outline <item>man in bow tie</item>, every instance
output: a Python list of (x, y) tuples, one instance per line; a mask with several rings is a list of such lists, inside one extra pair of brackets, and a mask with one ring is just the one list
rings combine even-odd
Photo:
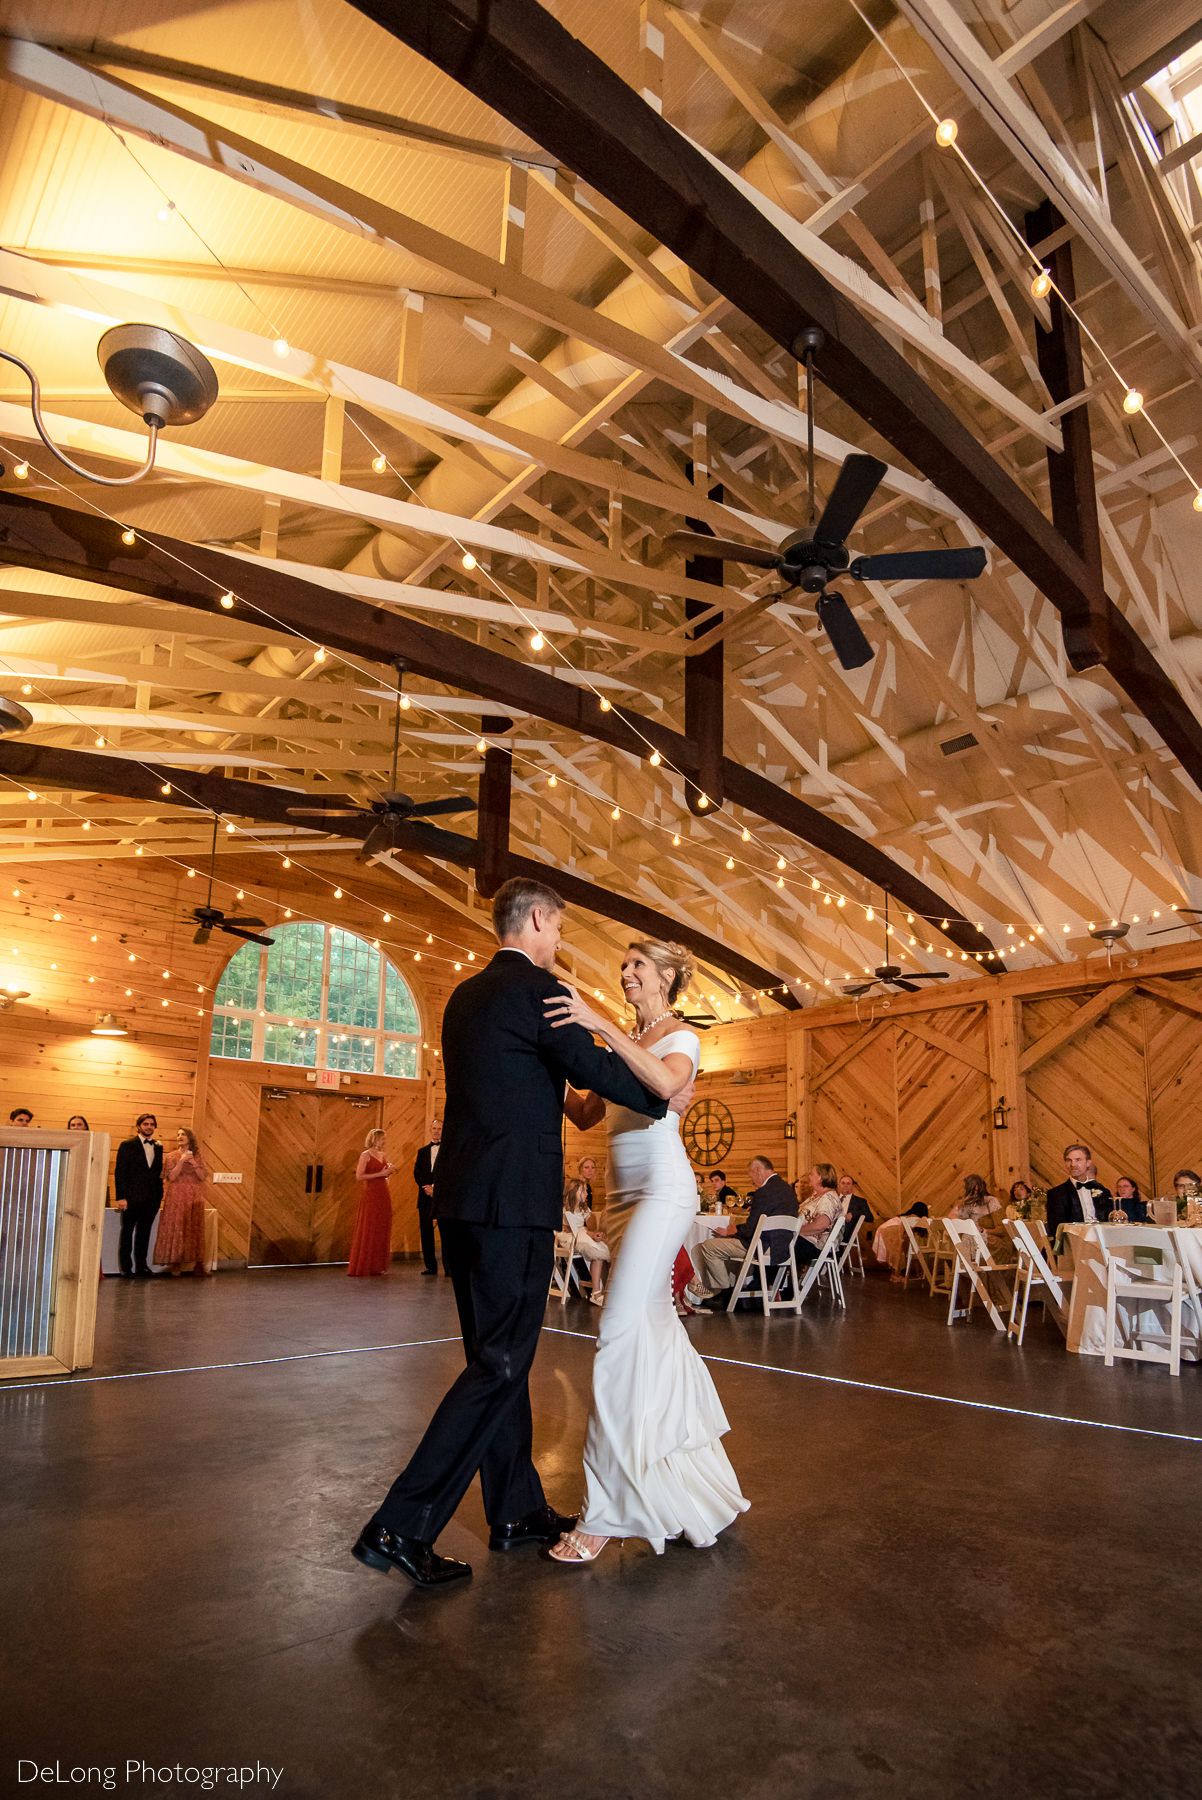
[(1112, 1198), (1109, 1190), (1092, 1176), (1092, 1153), (1089, 1147), (1081, 1144), (1072, 1144), (1065, 1149), (1064, 1157), (1067, 1179), (1062, 1183), (1049, 1189), (1047, 1196), (1047, 1230), (1052, 1236), (1059, 1225), (1071, 1222), (1106, 1222), (1112, 1209)]

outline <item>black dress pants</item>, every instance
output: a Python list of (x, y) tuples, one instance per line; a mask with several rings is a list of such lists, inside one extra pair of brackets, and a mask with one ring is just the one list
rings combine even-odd
[(161, 1203), (161, 1201), (128, 1201), (121, 1217), (118, 1251), (119, 1270), (124, 1274), (150, 1272), (147, 1259), (151, 1229)]
[[(432, 1198), (418, 1196), (418, 1213), (421, 1249), (425, 1268), (429, 1273), (438, 1274), (438, 1245)], [(450, 1274), (444, 1250), (443, 1261), (444, 1273)]]
[(544, 1316), (553, 1263), (554, 1232), (548, 1228), (498, 1228), (442, 1218), (439, 1222), (444, 1253), (453, 1282), (468, 1365), (441, 1401), (419, 1445), (372, 1520), (397, 1534), (433, 1543), (457, 1507), (476, 1473), (480, 1473), (485, 1513), (491, 1527), (514, 1522), (545, 1503), (543, 1489), (532, 1459), (532, 1423), (528, 1381)]

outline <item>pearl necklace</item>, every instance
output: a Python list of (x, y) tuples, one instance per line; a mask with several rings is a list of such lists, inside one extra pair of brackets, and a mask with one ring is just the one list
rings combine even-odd
[(631, 1041), (637, 1044), (659, 1024), (672, 1016), (670, 1009), (662, 1013), (652, 1020), (639, 1031), (630, 1033)]

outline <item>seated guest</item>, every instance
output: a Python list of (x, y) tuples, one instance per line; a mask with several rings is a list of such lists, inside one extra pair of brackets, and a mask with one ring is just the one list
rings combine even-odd
[(890, 1269), (893, 1278), (901, 1282), (908, 1251), (908, 1241), (904, 1228), (904, 1220), (908, 1219), (925, 1231), (930, 1211), (925, 1202), (915, 1202), (908, 1207), (906, 1213), (885, 1220), (874, 1229), (873, 1250), (878, 1266)]
[(716, 1210), (727, 1211), (740, 1206), (740, 1198), (734, 1189), (727, 1184), (724, 1170), (711, 1171), (707, 1178), (709, 1187), (715, 1203)]
[(10, 1112), (10, 1124), (20, 1128), (27, 1128), (32, 1125), (33, 1115), (31, 1110), (26, 1107), (17, 1107)]
[(982, 1233), (988, 1250), (995, 1260), (1004, 1261), (1008, 1259), (1010, 1242), (1002, 1226), (1002, 1204), (997, 1198), (988, 1193), (985, 1179), (976, 1173), (964, 1177), (962, 1199), (946, 1214), (948, 1218), (975, 1222)]
[(1023, 1207), (1029, 1206), (1033, 1190), (1030, 1185), (1020, 1179), (1012, 1184), (1009, 1191), (1009, 1200), (1015, 1207), (1017, 1213), (1021, 1216)]
[(601, 1286), (603, 1266), (611, 1260), (611, 1253), (605, 1241), (603, 1226), (592, 1213), (589, 1203), (589, 1183), (581, 1177), (566, 1182), (563, 1222), (563, 1228), (556, 1238), (556, 1253), (562, 1255), (570, 1254), (575, 1239), (575, 1254), (588, 1260), (591, 1280), (591, 1300), (593, 1304), (602, 1305)]
[(1059, 1225), (1076, 1222), (1090, 1223), (1107, 1220), (1111, 1207), (1110, 1191), (1090, 1175), (1093, 1154), (1087, 1145), (1071, 1144), (1065, 1148), (1064, 1158), (1067, 1180), (1048, 1190), (1046, 1218), (1048, 1234), (1054, 1237)]
[[(798, 1217), (798, 1202), (794, 1189), (775, 1172), (771, 1160), (761, 1154), (752, 1159), (748, 1171), (753, 1188), (746, 1220), (739, 1224), (730, 1219), (697, 1247), (693, 1257), (699, 1268), (698, 1277), (683, 1290), (686, 1303), (695, 1308), (733, 1287), (760, 1218), (776, 1216)], [(771, 1257), (772, 1251), (766, 1245), (766, 1253)]]
[(1174, 1177), (1174, 1191), (1177, 1198), (1181, 1199), (1189, 1197), (1202, 1188), (1202, 1178), (1192, 1169), (1184, 1168), (1178, 1170)]
[(854, 1231), (858, 1220), (864, 1220), (867, 1228), (864, 1234), (864, 1242), (867, 1242), (868, 1233), (873, 1223), (873, 1214), (865, 1199), (856, 1190), (856, 1179), (847, 1173), (838, 1178), (837, 1189), (838, 1196), (848, 1204), (843, 1232), (843, 1240), (846, 1241)]
[(578, 1177), (583, 1183), (587, 1191), (587, 1203), (586, 1210), (592, 1210), (594, 1203), (593, 1183), (597, 1177), (597, 1164), (595, 1158), (586, 1155), (577, 1162)]
[(840, 1214), (842, 1202), (837, 1190), (837, 1177), (833, 1165), (821, 1162), (809, 1170), (810, 1196), (800, 1207), (799, 1216), (801, 1221), (796, 1246), (796, 1259), (799, 1265), (816, 1260)]
[(1147, 1204), (1141, 1195), (1137, 1184), (1132, 1177), (1122, 1176), (1117, 1179), (1114, 1195), (1114, 1210), (1122, 1210), (1130, 1223), (1148, 1223)]

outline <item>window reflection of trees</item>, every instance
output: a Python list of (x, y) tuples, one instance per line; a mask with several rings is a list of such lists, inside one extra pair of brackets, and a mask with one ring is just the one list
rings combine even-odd
[(311, 1068), (323, 1067), (413, 1079), (419, 1074), (420, 1020), (415, 1000), (402, 976), (375, 947), (354, 933), (314, 922), (298, 921), (271, 928), (274, 942), (270, 950), (246, 943), (228, 962), (216, 992), (210, 1051), (215, 1056)]

